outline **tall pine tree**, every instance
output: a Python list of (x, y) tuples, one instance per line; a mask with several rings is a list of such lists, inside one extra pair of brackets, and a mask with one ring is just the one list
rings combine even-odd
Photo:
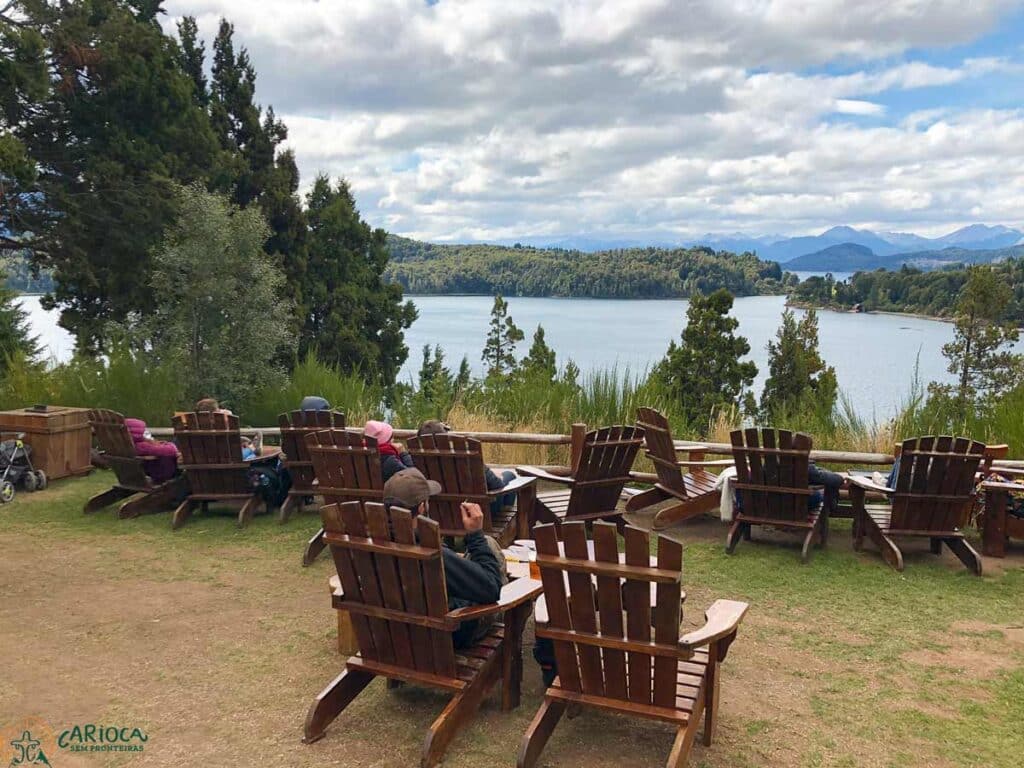
[(508, 304), (499, 293), (495, 298), (492, 308), (489, 329), (485, 347), (482, 354), (482, 359), (486, 366), (487, 378), (494, 379), (514, 373), (517, 368), (515, 353), (515, 345), (524, 338), (523, 332), (516, 326), (508, 312)]
[(523, 372), (528, 375), (543, 378), (549, 381), (553, 380), (557, 373), (555, 352), (546, 344), (544, 329), (539, 324), (534, 334), (532, 343), (527, 356), (523, 358), (521, 365)]
[(782, 316), (782, 324), (777, 332), (776, 339), (768, 343), (769, 373), (761, 399), (761, 412), (770, 420), (811, 410), (826, 416), (832, 413), (837, 399), (838, 387), (834, 368), (826, 365), (819, 352), (818, 319), (815, 310), (810, 310), (798, 321), (792, 310), (786, 309)]
[(695, 294), (691, 299), (687, 313), (687, 324), (683, 331), (680, 344), (671, 343), (665, 357), (652, 371), (652, 375), (665, 386), (678, 405), (679, 411), (690, 425), (702, 435), (707, 434), (713, 414), (720, 409), (737, 407), (744, 392), (750, 387), (757, 372), (755, 364), (740, 360), (751, 351), (747, 339), (734, 333), (740, 323), (729, 315), (734, 298), (728, 291), (721, 289), (708, 295)]

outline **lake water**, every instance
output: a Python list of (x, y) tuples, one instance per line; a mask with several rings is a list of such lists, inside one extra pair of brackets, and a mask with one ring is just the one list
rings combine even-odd
[[(913, 317), (819, 311), (821, 351), (826, 361), (835, 367), (841, 388), (861, 416), (871, 421), (891, 417), (908, 392), (917, 363), (922, 382), (951, 380), (940, 348), (952, 338), (951, 324)], [(526, 337), (519, 347), (519, 357), (525, 355), (538, 323), (544, 326), (548, 344), (555, 350), (560, 368), (571, 357), (582, 370), (616, 366), (636, 372), (645, 371), (662, 357), (671, 339), (679, 339), (688, 305), (687, 300), (628, 300), (525, 298), (508, 298), (509, 312)], [(412, 296), (420, 316), (405, 336), (411, 354), (399, 377), (404, 381), (415, 379), (424, 344), (440, 344), (452, 369), (465, 355), (475, 373), (482, 372), (481, 352), (484, 346), (493, 298), (481, 296)], [(733, 314), (739, 321), (739, 331), (751, 344), (750, 356), (760, 371), (753, 390), (759, 397), (767, 371), (767, 343), (776, 333), (786, 299), (780, 296), (736, 298)], [(68, 360), (74, 349), (73, 339), (56, 324), (56, 314), (41, 309), (37, 295), (18, 297), (47, 355), (59, 361)], [(1024, 353), (1024, 341), (1017, 348)]]

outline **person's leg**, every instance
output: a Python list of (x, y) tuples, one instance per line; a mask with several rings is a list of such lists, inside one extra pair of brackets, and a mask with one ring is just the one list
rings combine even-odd
[[(825, 490), (824, 497), (824, 501), (830, 511), (834, 511), (838, 503), (838, 494), (843, 482), (843, 477), (838, 473), (822, 469), (815, 464), (810, 464), (808, 472), (808, 480), (810, 485), (819, 486), (824, 486)], [(821, 502), (820, 496), (817, 501)], [(810, 499), (814, 499), (813, 495)]]

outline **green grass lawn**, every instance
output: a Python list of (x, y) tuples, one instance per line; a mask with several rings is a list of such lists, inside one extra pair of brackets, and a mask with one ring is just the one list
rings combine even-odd
[[(47, 653), (61, 653), (62, 616), (70, 615), (66, 653), (117, 676), (117, 657), (157, 620), (181, 628), (182, 637), (161, 628), (156, 647), (165, 654), (117, 683), (132, 696), (99, 689), (91, 702), (67, 705), (67, 716), (99, 706), (102, 712), (142, 718), (158, 734), (141, 765), (221, 764), (223, 755), (243, 764), (276, 749), (272, 765), (406, 765), (415, 760), (423, 737), (442, 700), (420, 692), (370, 689), (316, 746), (298, 745), (304, 707), (342, 664), (331, 646), (333, 620), (327, 602), (328, 557), (307, 570), (300, 567), (303, 545), (319, 525), (315, 513), (300, 514), (284, 527), (265, 514), (240, 531), (231, 510), (196, 518), (174, 533), (165, 514), (118, 522), (112, 509), (87, 517), (80, 510), (87, 497), (107, 487), (112, 476), (100, 471), (87, 479), (60, 482), (41, 494), (22, 493), (0, 511), (0, 546), (15, 559), (0, 558), (0, 581), (8, 595), (0, 607), (0, 656), (26, 639), (13, 624), (50, 625)], [(1024, 566), (1020, 552), (978, 579), (950, 559), (929, 556), (926, 545), (910, 545), (906, 572), (897, 575), (869, 546), (862, 554), (850, 550), (848, 521), (833, 521), (831, 544), (802, 566), (793, 539), (758, 534), (729, 557), (723, 551), (724, 527), (712, 519), (670, 531), (685, 543), (684, 576), (688, 624), (699, 623), (702, 611), (717, 597), (747, 600), (752, 607), (725, 664), (719, 740), (710, 749), (695, 748), (693, 766), (1020, 766), (1024, 749)], [(543, 757), (547, 765), (643, 766), (664, 763), (672, 734), (655, 724), (587, 714), (561, 724)], [(445, 765), (512, 765), (521, 734), (540, 701), (539, 674), (528, 658), (522, 707), (505, 716), (492, 704), (451, 748)], [(57, 719), (72, 688), (47, 694), (21, 689), (38, 680), (41, 691), (58, 684), (29, 651), (13, 653), (15, 689), (0, 693), (0, 724), (30, 714), (25, 709), (43, 700)], [(73, 588), (31, 606), (32, 595), (46, 594), (51, 579), (65, 573), (81, 580), (88, 595), (132, 595), (127, 630), (80, 612)], [(222, 697), (232, 690), (246, 698), (246, 710), (260, 727), (227, 717)], [(191, 746), (183, 753), (167, 747), (171, 732)], [(111, 758), (110, 764), (135, 765), (126, 758)]]

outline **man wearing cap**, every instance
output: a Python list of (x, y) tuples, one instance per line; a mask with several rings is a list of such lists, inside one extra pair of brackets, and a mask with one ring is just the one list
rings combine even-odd
[[(502, 586), (506, 579), (503, 566), (495, 552), (496, 544), (492, 545), (482, 532), (484, 519), (480, 505), (473, 503), (463, 503), (460, 508), (466, 533), (464, 539), (466, 552), (463, 557), (447, 546), (442, 547), (442, 551), (449, 610), (480, 604), (498, 602)], [(429, 497), (442, 492), (440, 484), (425, 477), (418, 469), (408, 468), (395, 473), (384, 485), (384, 502), (387, 507), (395, 506), (410, 510), (415, 515), (428, 515)], [(476, 621), (463, 622), (453, 636), (455, 648), (470, 646), (486, 629), (487, 625)]]

